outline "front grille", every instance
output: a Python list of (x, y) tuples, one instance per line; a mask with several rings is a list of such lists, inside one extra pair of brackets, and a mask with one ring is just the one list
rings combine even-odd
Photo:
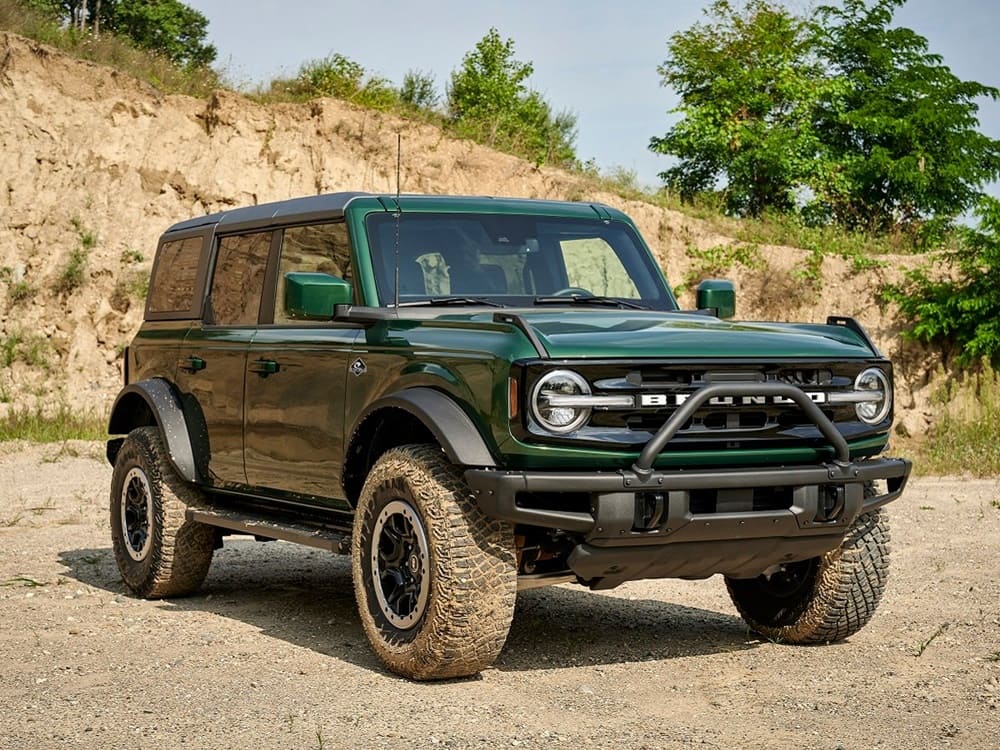
[[(834, 367), (768, 367), (757, 364), (752, 366), (716, 368), (694, 368), (671, 365), (646, 366), (630, 369), (624, 377), (596, 379), (592, 381), (596, 392), (620, 393), (629, 392), (641, 398), (643, 394), (661, 396), (673, 402), (707, 385), (721, 383), (785, 383), (801, 388), (808, 393), (823, 394), (852, 388), (857, 365), (849, 373), (835, 374)], [(749, 400), (745, 403), (706, 404), (680, 431), (681, 436), (716, 439), (723, 433), (770, 433), (811, 424), (798, 406), (791, 404), (769, 403)], [(590, 420), (590, 427), (605, 429), (622, 429), (644, 434), (655, 433), (678, 407), (646, 408), (641, 407), (628, 411), (595, 411)], [(848, 421), (854, 416), (853, 406), (846, 405), (834, 409), (824, 408), (824, 413), (834, 421)]]
[[(852, 391), (857, 374), (875, 362), (862, 360), (837, 362), (827, 361), (776, 363), (719, 360), (707, 363), (659, 362), (637, 362), (624, 365), (619, 362), (560, 362), (558, 366), (576, 370), (590, 382), (594, 395), (635, 395), (637, 406), (627, 409), (594, 409), (587, 425), (568, 436), (553, 436), (524, 422), (521, 435), (545, 442), (584, 442), (607, 447), (614, 443), (635, 449), (650, 440), (690, 394), (707, 385), (731, 383), (782, 383), (797, 386), (818, 403), (823, 412), (849, 440), (876, 433), (875, 429), (858, 421), (853, 404), (822, 404), (830, 393)], [(798, 405), (778, 399), (760, 397), (708, 403), (696, 411), (671, 442), (669, 450), (701, 450), (723, 448), (765, 448), (807, 444), (826, 445), (826, 441)], [(530, 366), (525, 373), (528, 394), (537, 376), (554, 366), (553, 362)]]

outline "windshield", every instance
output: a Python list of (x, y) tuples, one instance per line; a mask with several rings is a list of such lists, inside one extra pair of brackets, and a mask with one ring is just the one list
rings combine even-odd
[[(477, 304), (477, 299), (507, 306), (552, 303), (551, 297), (565, 297), (568, 305), (576, 298), (591, 297), (632, 302), (629, 306), (665, 310), (677, 307), (648, 253), (639, 244), (633, 230), (624, 223), (521, 215), (403, 213), (399, 216), (398, 237), (400, 304), (447, 300)], [(397, 219), (390, 213), (372, 213), (365, 219), (381, 306), (392, 306), (394, 296)]]

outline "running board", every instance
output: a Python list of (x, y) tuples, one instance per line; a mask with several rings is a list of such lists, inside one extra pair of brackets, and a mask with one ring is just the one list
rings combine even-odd
[(341, 554), (350, 553), (350, 534), (332, 527), (304, 522), (291, 522), (283, 520), (277, 520), (265, 514), (256, 514), (243, 511), (235, 511), (216, 509), (187, 508), (186, 517), (190, 520), (235, 532), (252, 535), (259, 539), (288, 541)]

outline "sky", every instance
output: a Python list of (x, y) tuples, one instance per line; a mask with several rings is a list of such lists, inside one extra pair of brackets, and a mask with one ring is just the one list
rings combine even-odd
[[(424, 0), (415, 3), (390, 0), (280, 0), (185, 0), (209, 19), (209, 41), (218, 47), (217, 63), (232, 83), (251, 85), (281, 75), (294, 76), (302, 62), (340, 53), (398, 85), (409, 69), (431, 73), (442, 93), (452, 72), (491, 26), (515, 42), (515, 58), (534, 64), (529, 86), (543, 95), (556, 111), (569, 110), (577, 115), (576, 153), (581, 160), (593, 159), (604, 172), (620, 167), (635, 172), (641, 185), (660, 186), (658, 174), (670, 166), (668, 158), (648, 151), (649, 138), (665, 134), (677, 117), (668, 113), (677, 103), (676, 94), (661, 86), (657, 68), (666, 57), (669, 37), (701, 20), (709, 0), (601, 0), (505, 0), (489, 3), (466, 0)], [(930, 47), (961, 78), (1000, 88), (1000, 67), (997, 63), (997, 33), (1000, 29), (999, 0), (909, 0), (896, 14), (894, 24), (909, 27), (928, 39)], [(982, 101), (979, 116), (982, 133), (1000, 139), (1000, 102)], [(814, 6), (806, 0), (789, 0), (788, 5), (797, 11)]]

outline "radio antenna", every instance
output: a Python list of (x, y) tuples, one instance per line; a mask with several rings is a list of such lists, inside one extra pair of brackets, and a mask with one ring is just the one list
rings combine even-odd
[(400, 202), (401, 148), (401, 131), (397, 135), (396, 191), (395, 202), (395, 226), (394, 249), (394, 306), (397, 317), (399, 313), (400, 299), (400, 230), (401, 208)]

